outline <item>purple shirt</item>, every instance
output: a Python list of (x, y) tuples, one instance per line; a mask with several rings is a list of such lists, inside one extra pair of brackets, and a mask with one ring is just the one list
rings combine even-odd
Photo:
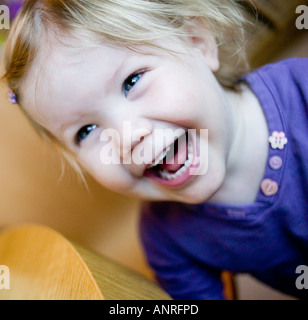
[(242, 80), (247, 82), (258, 98), (266, 116), (270, 133), (275, 138), (274, 132), (284, 132), (287, 139), (286, 145), (283, 139), (269, 143), (268, 165), (255, 202), (251, 205), (205, 204), (192, 205), (174, 202), (162, 202), (144, 203), (140, 223), (140, 235), (149, 262), (155, 272), (160, 285), (175, 299), (223, 299), (223, 287), (221, 281), (221, 270), (228, 270), (234, 273), (248, 273), (270, 286), (287, 294), (301, 298), (308, 297), (308, 289), (298, 289), (295, 283), (300, 274), (295, 274), (298, 265), (308, 265), (308, 58), (293, 58), (263, 67), (256, 71), (245, 76)]

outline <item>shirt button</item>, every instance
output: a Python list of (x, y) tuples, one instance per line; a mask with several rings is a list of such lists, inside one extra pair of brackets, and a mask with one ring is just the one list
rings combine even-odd
[(276, 170), (280, 169), (282, 165), (282, 161), (281, 157), (277, 156), (272, 156), (269, 161), (269, 164), (272, 169)]
[(286, 137), (284, 132), (282, 132), (274, 131), (270, 137), (268, 139), (270, 143), (272, 148), (275, 149), (283, 149), (286, 144), (287, 144), (288, 140)]
[(271, 196), (277, 193), (278, 191), (278, 184), (274, 181), (270, 179), (264, 179), (261, 184), (261, 189), (265, 196)]

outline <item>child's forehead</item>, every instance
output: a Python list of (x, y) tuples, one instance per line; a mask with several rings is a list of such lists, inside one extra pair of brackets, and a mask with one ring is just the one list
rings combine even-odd
[(86, 55), (92, 55), (101, 51), (110, 51), (130, 55), (165, 55), (171, 52), (183, 51), (184, 46), (187, 50), (187, 42), (185, 46), (182, 38), (174, 36), (166, 37), (154, 40), (150, 43), (146, 45), (138, 43), (122, 44), (103, 38), (99, 40), (90, 38), (88, 39), (79, 34), (75, 34), (71, 33), (67, 34), (65, 32), (64, 36), (49, 36), (45, 44), (43, 43), (40, 50), (41, 56), (43, 56), (45, 61), (50, 58), (54, 58), (55, 61), (59, 61), (69, 58), (72, 63), (83, 62), (82, 58)]
[(63, 67), (69, 67), (80, 64), (91, 63), (91, 59), (100, 59), (107, 54), (112, 51), (115, 53), (124, 53), (126, 50), (126, 48), (113, 45), (109, 43), (93, 44), (92, 45), (85, 43), (74, 41), (75, 42), (63, 43), (64, 42), (59, 43), (57, 42), (52, 43), (47, 50), (43, 50), (44, 61), (40, 61), (50, 67), (50, 64), (47, 63), (50, 62), (54, 65), (60, 65)]
[[(105, 44), (88, 46), (82, 43), (71, 43), (65, 44), (55, 41), (54, 43), (50, 43), (41, 49), (32, 66), (28, 79), (35, 79), (37, 87), (42, 86), (44, 84), (50, 87), (57, 84), (63, 84), (63, 80), (73, 80), (82, 74), (89, 76), (89, 71), (95, 71), (95, 66), (102, 66), (102, 62), (109, 61), (113, 56), (115, 61), (120, 59), (124, 54), (124, 49), (117, 48), (109, 44)], [(105, 67), (111, 66), (111, 63), (104, 63)]]
[[(109, 41), (103, 41), (100, 43), (91, 43), (78, 38), (68, 39), (53, 39), (45, 46), (43, 45), (33, 65), (33, 72), (41, 82), (43, 78), (50, 84), (51, 78), (58, 77), (63, 78), (64, 73), (68, 73), (69, 76), (74, 76), (76, 70), (87, 73), (88, 69), (98, 66), (106, 68), (114, 68), (118, 63), (123, 62), (127, 63), (133, 59), (137, 60), (146, 56), (167, 56), (178, 44), (172, 44), (172, 41), (162, 41), (153, 44), (153, 47), (139, 45), (129, 48), (123, 45), (116, 44)], [(157, 49), (160, 48), (166, 48), (166, 50)]]

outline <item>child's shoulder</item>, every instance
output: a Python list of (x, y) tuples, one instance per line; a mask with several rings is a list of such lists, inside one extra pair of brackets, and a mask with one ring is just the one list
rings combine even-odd
[(298, 78), (303, 78), (308, 79), (308, 72), (307, 74), (308, 67), (308, 57), (295, 57), (291, 58), (268, 64), (260, 68), (256, 71), (257, 73), (267, 75), (267, 76), (276, 78), (281, 81), (285, 81), (290, 77), (291, 79)]
[(245, 79), (259, 96), (264, 96), (266, 92), (270, 94), (280, 101), (280, 105), (284, 105), (284, 110), (287, 111), (289, 106), (292, 110), (296, 101), (298, 107), (303, 106), (307, 109), (308, 101), (308, 58), (299, 58), (295, 57), (268, 64), (243, 77)]
[(296, 68), (299, 66), (303, 65), (307, 65), (308, 61), (308, 57), (292, 57), (286, 59), (271, 63), (265, 65), (263, 68), (275, 68), (283, 66), (289, 68)]

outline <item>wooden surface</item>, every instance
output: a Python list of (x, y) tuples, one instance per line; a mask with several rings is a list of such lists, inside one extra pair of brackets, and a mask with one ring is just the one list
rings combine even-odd
[(10, 289), (0, 289), (0, 299), (31, 300), (120, 300), (163, 300), (171, 298), (155, 284), (139, 274), (83, 247), (68, 240), (57, 232), (47, 227), (38, 225), (28, 225), (12, 228), (5, 228), (0, 234), (0, 264), (8, 267), (10, 271)]

